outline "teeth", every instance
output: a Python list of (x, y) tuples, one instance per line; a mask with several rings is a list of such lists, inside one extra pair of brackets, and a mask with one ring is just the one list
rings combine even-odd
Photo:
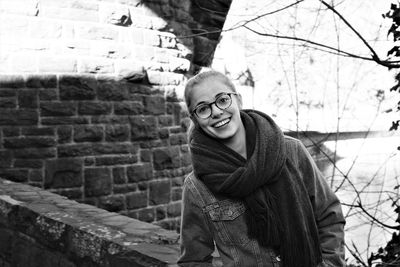
[(217, 124), (214, 125), (214, 127), (221, 127), (226, 124), (231, 120), (228, 119), (226, 119), (222, 121), (217, 123)]

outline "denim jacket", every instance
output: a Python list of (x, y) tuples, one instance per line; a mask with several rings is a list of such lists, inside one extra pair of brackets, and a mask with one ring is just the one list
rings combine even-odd
[[(244, 217), (247, 210), (246, 206), (242, 200), (229, 198), (212, 193), (204, 184), (191, 173), (185, 180), (183, 191), (183, 203), (181, 227), (181, 255), (178, 261), (178, 266), (212, 266), (214, 251), (216, 247), (224, 267), (242, 267), (249, 266), (276, 267), (281, 266), (280, 257), (273, 249), (260, 246), (257, 241), (247, 236), (247, 228)], [(289, 158), (298, 169), (302, 177), (303, 182), (307, 189), (315, 218), (318, 228), (319, 237), (323, 260), (320, 266), (328, 267), (338, 267), (345, 266), (344, 257), (344, 226), (345, 222), (339, 201), (324, 179), (307, 150), (300, 141), (290, 137), (285, 137), (286, 144)]]

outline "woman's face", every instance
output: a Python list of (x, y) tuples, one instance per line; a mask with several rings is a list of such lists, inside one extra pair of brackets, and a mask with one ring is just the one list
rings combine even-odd
[[(207, 118), (200, 118), (194, 114), (191, 115), (191, 119), (210, 136), (219, 139), (225, 140), (234, 137), (239, 131), (240, 127), (243, 127), (240, 116), (241, 103), (241, 99), (240, 95), (231, 95), (232, 103), (228, 108), (223, 110), (219, 109), (215, 104), (211, 104), (211, 115)], [(191, 104), (189, 108), (192, 111), (201, 104), (206, 103), (211, 103), (215, 101), (217, 97), (224, 93), (233, 93), (233, 90), (220, 79), (222, 78), (214, 77), (208, 77), (200, 83), (195, 85), (191, 90), (190, 95), (190, 102)]]

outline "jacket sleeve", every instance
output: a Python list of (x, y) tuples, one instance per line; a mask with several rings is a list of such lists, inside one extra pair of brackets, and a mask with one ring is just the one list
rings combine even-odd
[(307, 188), (314, 211), (315, 216), (318, 229), (320, 243), (323, 259), (325, 266), (336, 267), (346, 266), (345, 262), (344, 241), (344, 230), (345, 220), (342, 211), (340, 201), (331, 189), (316, 165), (313, 159), (303, 144), (299, 140), (298, 151), (298, 163), (303, 176), (304, 182)]
[(186, 183), (183, 188), (181, 225), (180, 232), (180, 250), (181, 254), (177, 264), (180, 266), (188, 266), (192, 267), (197, 266), (204, 266), (211, 267), (213, 258), (211, 254), (214, 252), (214, 243), (208, 224), (207, 219), (201, 207), (196, 203), (196, 199), (193, 193), (189, 189)]

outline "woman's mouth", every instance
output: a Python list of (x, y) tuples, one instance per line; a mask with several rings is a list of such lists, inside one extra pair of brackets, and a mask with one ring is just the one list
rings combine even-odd
[(229, 123), (230, 122), (230, 118), (226, 118), (228, 119), (225, 119), (213, 125), (214, 128), (219, 128)]

